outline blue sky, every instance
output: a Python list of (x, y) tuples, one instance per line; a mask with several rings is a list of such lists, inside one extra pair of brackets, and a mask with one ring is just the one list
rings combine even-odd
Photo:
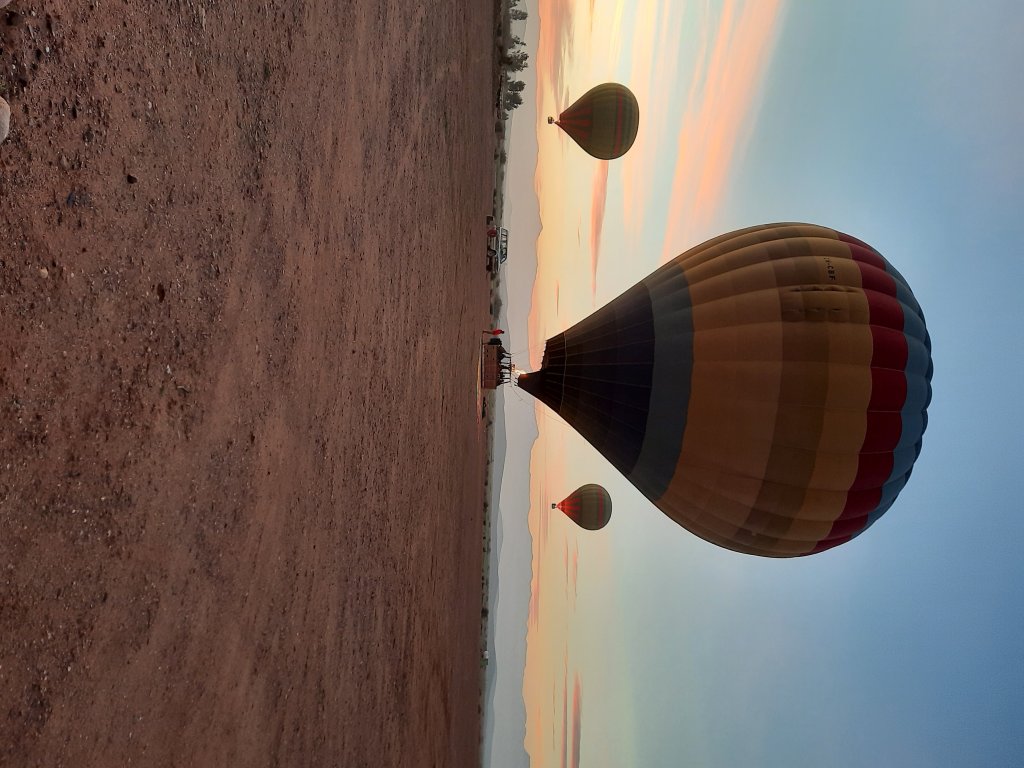
[[(723, 182), (722, 196), (698, 239), (753, 223), (800, 219), (835, 227), (870, 242), (901, 270), (920, 300), (932, 335), (935, 371), (929, 427), (914, 475), (892, 510), (864, 536), (834, 551), (791, 561), (767, 561), (715, 549), (663, 517), (572, 432), (558, 424), (535, 446), (533, 426), (514, 427), (534, 411), (526, 395), (506, 397), (510, 428), (501, 524), (507, 529), (525, 526), (524, 507), (544, 503), (537, 489), (556, 475), (520, 480), (531, 450), (584, 458), (556, 474), (570, 489), (590, 480), (607, 484), (616, 503), (611, 525), (595, 534), (544, 524), (549, 544), (579, 557), (575, 580), (550, 567), (539, 573), (538, 550), (502, 552), (522, 562), (519, 579), (501, 577), (511, 605), (531, 573), (546, 594), (562, 596), (559, 611), (540, 620), (538, 632), (558, 639), (559, 665), (531, 666), (534, 689), (551, 690), (555, 704), (580, 681), (580, 749), (573, 755), (561, 750), (558, 723), (535, 722), (552, 710), (507, 711), (510, 734), (540, 733), (530, 753), (531, 765), (646, 766), (1004, 766), (1024, 764), (1024, 640), (1024, 519), (1024, 421), (1020, 286), (1024, 281), (1024, 103), (1016, 86), (1024, 67), (1024, 9), (1011, 2), (783, 2), (778, 32)], [(523, 303), (537, 302), (528, 247), (537, 204), (531, 185), (512, 179), (508, 216), (523, 257), (509, 263), (510, 337), (527, 337)], [(525, 156), (544, 118), (517, 116), (511, 157)], [(615, 259), (608, 234), (621, 207), (608, 203), (602, 260)], [(490, 755), (492, 766), (521, 765), (522, 753), (509, 747)], [(497, 632), (525, 633), (526, 616), (504, 615)], [(621, 199), (621, 176), (608, 174), (608, 200)], [(601, 302), (631, 285), (610, 286), (601, 282)], [(723, 4), (667, 2), (658, 5), (711, 7)], [(697, 243), (664, 243), (675, 254)], [(531, 5), (531, 24), (546, 22)]]

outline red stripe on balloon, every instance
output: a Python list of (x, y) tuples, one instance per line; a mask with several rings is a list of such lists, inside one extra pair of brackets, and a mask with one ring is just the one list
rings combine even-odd
[(905, 335), (903, 309), (896, 297), (896, 282), (886, 271), (885, 262), (878, 253), (855, 238), (840, 234), (840, 239), (848, 243), (852, 259), (857, 263), (861, 276), (861, 284), (868, 302), (870, 330), (872, 336), (871, 387), (865, 435), (859, 454), (857, 472), (848, 491), (844, 508), (833, 524), (827, 536), (817, 546), (813, 552), (819, 552), (845, 542), (863, 530), (882, 498), (882, 487), (890, 479), (894, 465), (893, 451), (898, 444), (902, 431), (901, 410), (906, 400), (907, 388), (905, 369), (909, 353)]
[(865, 290), (865, 296), (867, 300), (870, 314), (870, 321), (873, 326), (880, 326), (891, 329), (895, 329), (901, 336), (904, 325), (904, 318), (903, 307), (897, 298), (891, 293), (887, 292), (883, 293), (875, 290)]
[(897, 330), (874, 325), (870, 325), (873, 346), (871, 364), (872, 368), (897, 370), (902, 375), (906, 368), (909, 354), (909, 350), (906, 337), (902, 330)]
[(854, 260), (863, 263), (869, 264), (883, 271), (886, 271), (886, 265), (885, 261), (881, 255), (871, 247), (864, 243), (848, 236), (841, 236), (840, 239), (845, 240), (848, 244), (851, 256)]
[(847, 540), (859, 533), (867, 526), (869, 519), (867, 515), (860, 515), (841, 520), (837, 520), (830, 532), (828, 540), (839, 538)]
[(891, 451), (898, 442), (902, 431), (902, 420), (900, 411), (868, 411), (867, 416), (867, 429), (861, 451), (865, 453), (879, 453), (885, 451)]
[(808, 554), (816, 554), (843, 544), (854, 537), (850, 535), (848, 536), (840, 536), (836, 538), (831, 538), (820, 541)]
[(894, 459), (891, 450), (884, 453), (861, 453), (859, 458), (857, 474), (851, 486), (851, 490), (862, 490), (881, 489), (882, 485), (890, 478), (894, 464)]
[(866, 292), (871, 291), (875, 291), (884, 295), (896, 296), (896, 286), (894, 278), (883, 270), (876, 268), (872, 265), (862, 261), (858, 261), (858, 265), (861, 273), (861, 286)]
[(881, 500), (881, 488), (867, 490), (849, 491), (844, 509), (837, 521), (867, 516), (876, 509)]
[[(871, 368), (872, 388), (868, 408), (868, 415), (876, 411), (886, 411), (899, 413), (906, 401), (907, 386), (905, 373), (901, 370), (895, 370), (888, 368)], [(898, 430), (891, 447), (895, 447), (899, 437)], [(869, 431), (872, 426), (869, 419)]]
[(588, 104), (561, 113), (556, 124), (579, 142), (587, 143), (592, 133), (593, 121), (593, 106)]
[(839, 240), (846, 243), (856, 245), (868, 249), (873, 250), (867, 243), (851, 235), (841, 232), (836, 231)]

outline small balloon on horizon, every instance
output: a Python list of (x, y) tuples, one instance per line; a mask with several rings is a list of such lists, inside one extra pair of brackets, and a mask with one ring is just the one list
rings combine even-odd
[(583, 529), (594, 531), (599, 530), (609, 523), (612, 509), (612, 503), (610, 495), (605, 488), (597, 484), (586, 484), (577, 489), (559, 503), (552, 503), (551, 508), (560, 510), (570, 519)]
[(548, 123), (556, 125), (569, 136), (586, 152), (597, 159), (610, 160), (619, 158), (631, 148), (636, 138), (639, 125), (639, 106), (635, 95), (625, 86), (618, 83), (603, 83), (589, 90), (559, 115), (558, 119), (549, 116)]

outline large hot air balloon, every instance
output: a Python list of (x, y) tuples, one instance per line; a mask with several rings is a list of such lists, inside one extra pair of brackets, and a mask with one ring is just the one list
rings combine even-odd
[(540, 371), (520, 376), (518, 384), (559, 413), (665, 514), (703, 539), (738, 552), (771, 557), (807, 556), (849, 541), (872, 525), (892, 504), (908, 480), (921, 447), (931, 393), (932, 364), (929, 337), (920, 308), (905, 280), (879, 253), (861, 241), (831, 229), (807, 224), (772, 224), (732, 232), (687, 251), (572, 328), (548, 340)]
[(598, 530), (604, 527), (610, 519), (612, 508), (612, 504), (610, 496), (606, 489), (596, 484), (586, 484), (577, 489), (561, 502), (552, 504), (552, 509), (558, 508), (578, 525), (586, 530)]
[(639, 106), (633, 93), (623, 85), (616, 83), (606, 83), (594, 87), (559, 115), (558, 121), (550, 117), (547, 122), (556, 124), (564, 131), (587, 153), (599, 159), (611, 160), (620, 157), (628, 151), (636, 138), (639, 121)]

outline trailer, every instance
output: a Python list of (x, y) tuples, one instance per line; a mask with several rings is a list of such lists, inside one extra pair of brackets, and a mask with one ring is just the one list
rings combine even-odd
[(481, 385), (482, 389), (495, 390), (501, 383), (501, 362), (503, 350), (500, 340), (494, 339), (482, 345), (481, 364)]

